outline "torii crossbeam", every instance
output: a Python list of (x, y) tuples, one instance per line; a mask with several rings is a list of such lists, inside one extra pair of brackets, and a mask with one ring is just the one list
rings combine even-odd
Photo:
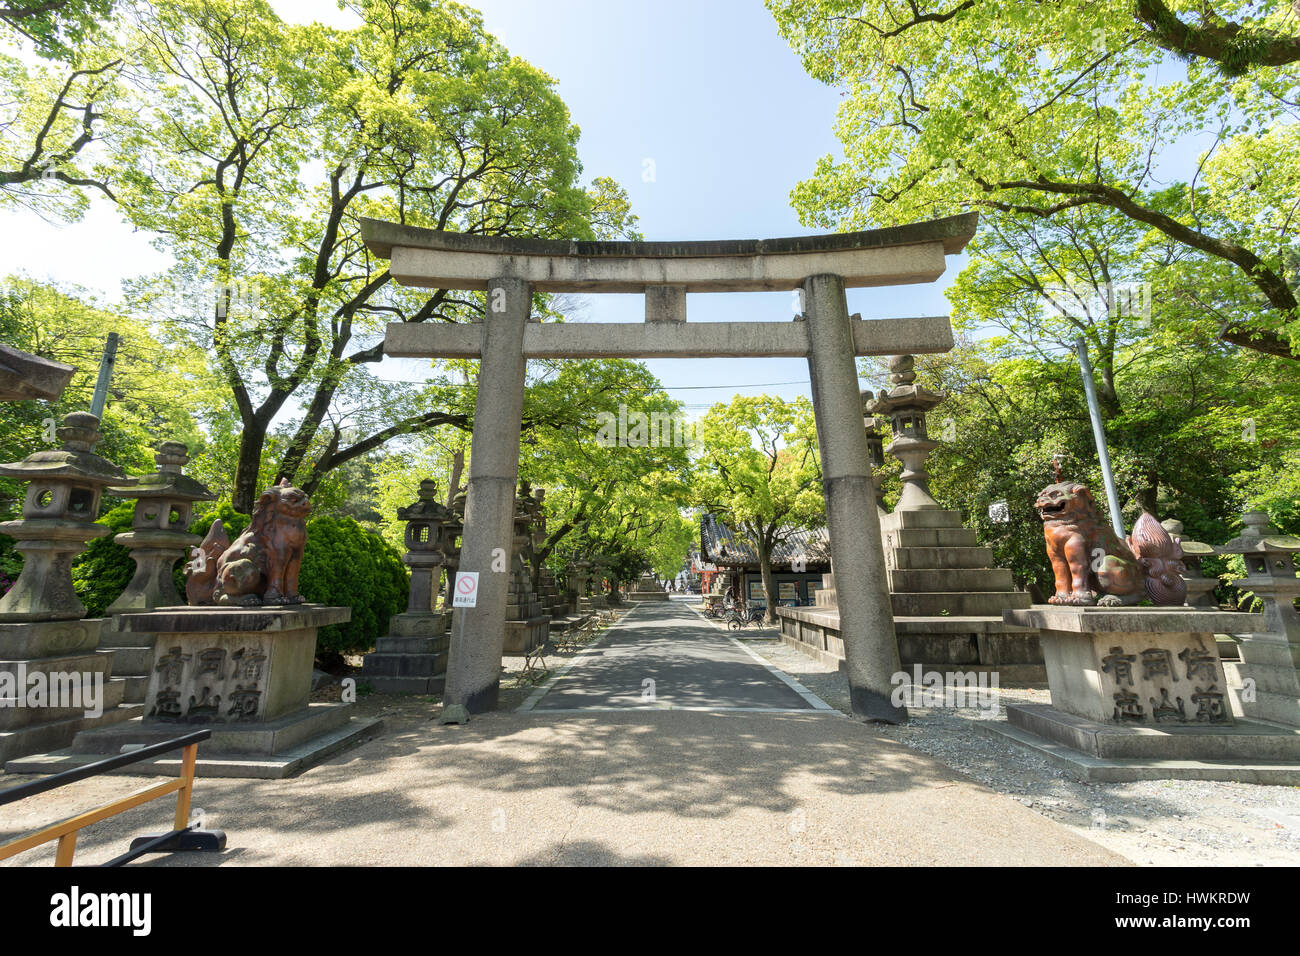
[[(766, 240), (667, 242), (576, 242), (501, 238), (441, 232), (374, 220), (362, 220), (362, 234), (371, 252), (390, 259), (390, 274), (404, 286), (487, 291), (486, 320), (467, 324), (389, 324), (384, 352), (392, 356), (481, 359), (460, 569), (480, 572), (478, 605), (455, 611), (444, 698), (444, 720), (495, 708), (504, 638), (508, 572), (491, 573), (493, 550), (510, 551), (526, 362), (528, 358), (806, 356), (809, 361), (834, 571), (853, 712), (863, 720), (905, 721), (907, 711), (890, 700), (899, 661), (858, 386), (855, 356), (944, 352), (954, 345), (947, 317), (865, 320), (848, 314), (845, 288), (932, 282), (944, 272), (946, 255), (959, 253), (975, 233), (977, 213), (865, 232)], [(801, 290), (803, 312), (792, 322), (686, 323), (686, 292)], [(645, 323), (530, 323), (532, 292), (644, 293)]]

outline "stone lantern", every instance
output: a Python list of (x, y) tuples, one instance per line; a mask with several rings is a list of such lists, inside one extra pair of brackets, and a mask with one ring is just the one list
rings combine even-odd
[(63, 443), (60, 449), (36, 452), (19, 463), (0, 465), (0, 475), (29, 482), (20, 520), (0, 523), (0, 532), (18, 539), (16, 549), (25, 556), (21, 576), (0, 602), (0, 623), (79, 619), (86, 613), (74, 590), (71, 575), (72, 559), (84, 550), (88, 541), (111, 533), (107, 527), (96, 524), (103, 487), (111, 485), (126, 487), (135, 484), (121, 469), (91, 451), (100, 438), (98, 417), (79, 411), (66, 416), (56, 434)]
[(533, 529), (540, 510), (538, 499), (534, 496), (529, 482), (520, 480), (516, 501), (513, 524), (511, 576), (508, 587), (505, 628), (504, 652), (510, 654), (524, 654), (545, 643), (549, 633), (550, 617), (534, 589), (530, 563), (534, 546), (539, 542)]
[(1267, 513), (1251, 509), (1244, 514), (1242, 535), (1215, 550), (1222, 554), (1242, 554), (1247, 576), (1236, 584), (1240, 589), (1253, 592), (1263, 603), (1264, 632), (1233, 636), (1238, 643), (1239, 663), (1226, 662), (1234, 712), (1246, 716), (1300, 727), (1300, 630), (1300, 615), (1294, 607), (1295, 598), (1300, 597), (1300, 579), (1296, 575), (1300, 538), (1278, 534), (1270, 525)]
[(1201, 563), (1204, 558), (1213, 556), (1215, 551), (1214, 547), (1201, 542), (1191, 541), (1182, 537), (1184, 528), (1182, 521), (1170, 518), (1160, 523), (1172, 537), (1178, 539), (1182, 553), (1182, 558), (1186, 571), (1182, 576), (1187, 586), (1186, 605), (1194, 607), (1202, 607), (1213, 610), (1218, 608), (1214, 593), (1219, 582), (1217, 577), (1206, 577)]
[(869, 390), (863, 390), (861, 396), (864, 412), (864, 426), (866, 431), (868, 451), (868, 460), (872, 470), (872, 486), (878, 512), (881, 516), (887, 513), (883, 505), (882, 493), (883, 475), (879, 473), (885, 464), (883, 438), (880, 430), (885, 423), (884, 419), (871, 415), (870, 411), (873, 401), (873, 393)]
[(406, 523), (403, 540), (408, 552), (403, 555), (403, 561), (411, 570), (411, 580), (407, 613), (429, 613), (435, 610), (439, 579), (447, 559), (445, 537), (448, 523), (453, 517), (451, 510), (437, 500), (437, 483), (427, 479), (420, 483), (417, 502), (397, 511), (398, 518)]
[(460, 565), (461, 548), (459, 542), (464, 530), (464, 516), (468, 493), (462, 492), (453, 499), (449, 515), (443, 527), (445, 565), (447, 586), (444, 597), (443, 607), (450, 611), (454, 597), (453, 588), (455, 574)]
[(417, 502), (397, 510), (397, 517), (406, 523), (404, 541), (407, 550), (402, 559), (411, 570), (407, 611), (389, 619), (389, 634), (377, 639), (375, 651), (364, 656), (360, 676), (381, 693), (438, 693), (443, 687), (449, 640), (450, 611), (436, 608), (439, 578), (449, 559), (449, 531), (459, 527), (453, 510), (437, 501), (437, 483), (427, 479), (420, 483)]
[(586, 597), (591, 576), (592, 563), (587, 560), (579, 559), (572, 561), (569, 565), (569, 590), (571, 598), (576, 602)]
[[(20, 577), (0, 602), (0, 685), (8, 689), (0, 691), (0, 763), (68, 745), (79, 730), (128, 719), (139, 710), (121, 707), (126, 682), (111, 678), (112, 656), (97, 650), (104, 619), (84, 619), (85, 608), (76, 596), (71, 577), (71, 561), (84, 550), (88, 541), (111, 533), (107, 526), (95, 524), (104, 486), (133, 484), (120, 469), (91, 451), (100, 438), (97, 417), (84, 412), (67, 415), (57, 432), (62, 448), (37, 452), (18, 463), (0, 465), (0, 475), (29, 482), (20, 520), (0, 523), (0, 532), (14, 537), (25, 559)], [(43, 706), (17, 706), (35, 676), (43, 675), (49, 689), (57, 678), (70, 699), (50, 700)], [(90, 694), (98, 694), (99, 712), (92, 715)]]
[(195, 501), (212, 501), (215, 497), (202, 483), (182, 473), (183, 466), (190, 460), (185, 444), (169, 441), (157, 446), (155, 457), (158, 471), (137, 478), (134, 484), (108, 488), (111, 494), (136, 499), (131, 531), (115, 536), (115, 542), (129, 549), (136, 566), (136, 573), (124, 591), (108, 609), (109, 613), (152, 609), (186, 604), (175, 588), (173, 571), (176, 561), (201, 541), (199, 536), (188, 533)]
[(892, 388), (871, 402), (868, 411), (890, 417), (895, 440), (885, 450), (902, 461), (904, 468), (902, 473), (903, 489), (894, 511), (941, 510), (941, 506), (930, 494), (925, 463), (927, 456), (940, 444), (929, 439), (926, 424), (926, 414), (946, 399), (946, 395), (915, 385), (914, 358), (910, 355), (892, 357), (889, 364)]

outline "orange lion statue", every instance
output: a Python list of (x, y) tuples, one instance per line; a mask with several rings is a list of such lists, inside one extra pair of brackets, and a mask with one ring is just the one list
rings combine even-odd
[(1034, 504), (1043, 523), (1048, 555), (1055, 577), (1055, 594), (1048, 599), (1049, 604), (1083, 606), (1134, 606), (1145, 597), (1160, 605), (1182, 605), (1187, 593), (1180, 545), (1149, 513), (1143, 512), (1128, 540), (1121, 540), (1100, 517), (1092, 493), (1084, 484), (1062, 480), (1058, 465), (1055, 483), (1042, 490)]
[(259, 496), (248, 528), (231, 544), (221, 521), (215, 521), (186, 571), (187, 575), (186, 594), (190, 605), (234, 604), (246, 606), (295, 604), (305, 602), (298, 592), (298, 578), (306, 537), (306, 519), (312, 507), (306, 493), (283, 480)]

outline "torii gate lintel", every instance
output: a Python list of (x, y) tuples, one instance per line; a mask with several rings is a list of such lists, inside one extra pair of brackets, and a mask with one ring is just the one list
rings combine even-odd
[[(947, 317), (865, 320), (848, 314), (845, 288), (934, 281), (944, 270), (946, 255), (959, 252), (975, 233), (977, 213), (859, 233), (785, 239), (671, 243), (563, 242), (463, 235), (363, 219), (362, 233), (372, 253), (390, 258), (390, 273), (402, 284), (431, 288), (476, 289), (489, 293), (486, 321), (466, 324), (393, 324), (388, 327), (384, 352), (396, 356), (480, 358), (480, 386), (478, 390), (460, 568), (480, 571), (479, 605), (455, 611), (444, 698), (444, 723), (496, 707), (504, 634), (508, 573), (490, 573), (493, 551), (510, 549), (526, 361), (530, 358), (805, 356), (809, 361), (831, 548), (853, 712), (859, 718), (893, 723), (906, 720), (906, 710), (891, 700), (899, 659), (858, 387), (855, 356), (944, 352), (954, 345)], [(646, 323), (539, 324), (529, 321), (533, 291), (645, 292)], [(685, 296), (689, 292), (745, 291), (801, 289), (803, 313), (792, 322), (686, 323)]]

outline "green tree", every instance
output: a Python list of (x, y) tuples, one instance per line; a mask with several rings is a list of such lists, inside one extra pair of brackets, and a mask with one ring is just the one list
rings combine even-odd
[(385, 322), (466, 321), (482, 313), (482, 295), (399, 288), (360, 240), (358, 221), (365, 216), (470, 233), (582, 239), (624, 233), (633, 225), (622, 190), (606, 178), (582, 188), (574, 127), (550, 77), (507, 53), (470, 9), (440, 0), (357, 0), (345, 4), (363, 23), (352, 31), (285, 24), (263, 0), (161, 0), (131, 5), (118, 41), (133, 82), (119, 114), (111, 161), (124, 171), (115, 195), (132, 224), (158, 234), (158, 245), (176, 257), (175, 269), (138, 289), (139, 307), (162, 308), (187, 339), (212, 351), (240, 417), (232, 502), (247, 511), (263, 482), (264, 453), (276, 418), (292, 422), (270, 478), (286, 477), (313, 493), (327, 473), (399, 437), (448, 423), (419, 387), (384, 385), (366, 370), (381, 358)]
[[(1197, 56), (1181, 65), (1139, 12), (1160, 6), (1120, 0), (1083, 4), (1059, 0), (1028, 5), (965, 0), (931, 4), (907, 0), (767, 0), (783, 34), (799, 52), (810, 75), (845, 89), (836, 129), (845, 157), (820, 159), (812, 177), (795, 188), (791, 198), (804, 223), (852, 229), (870, 222), (887, 225), (977, 208), (996, 220), (1011, 213), (1048, 220), (1087, 206), (1131, 224), (1156, 240), (1177, 243), (1200, 263), (1192, 282), (1208, 296), (1226, 271), (1239, 280), (1231, 291), (1240, 297), (1219, 335), (1237, 345), (1292, 359), (1300, 355), (1300, 324), (1295, 277), (1295, 197), (1300, 194), (1300, 123), (1296, 123), (1300, 73), (1263, 55), (1239, 75), (1225, 77), (1219, 67), (1238, 61)], [(1282, 1), (1251, 3), (1214, 4), (1224, 16), (1249, 15), (1261, 28), (1238, 35), (1261, 37), (1292, 23)], [(1201, 148), (1191, 180), (1161, 188), (1161, 165)], [(1207, 30), (1221, 30), (1206, 12)], [(1179, 2), (1179, 10), (1208, 7)], [(1196, 137), (1213, 137), (1202, 150)]]
[(109, 16), (114, 0), (6, 0), (0, 11), (0, 24), (10, 33), (30, 40), (41, 55), (53, 58), (65, 58), (71, 56), (84, 40), (98, 29), (99, 22)]
[(771, 562), (772, 551), (795, 530), (820, 527), (825, 521), (825, 504), (822, 492), (814, 414), (811, 403), (803, 396), (791, 402), (767, 396), (738, 396), (728, 405), (715, 405), (699, 423), (699, 435), (702, 446), (693, 493), (697, 504), (725, 521), (753, 547), (758, 556), (766, 601), (768, 622), (776, 621), (777, 593)]
[[(132, 474), (154, 471), (153, 450), (163, 439), (185, 442), (193, 455), (202, 455), (206, 445), (200, 422), (220, 405), (220, 397), (199, 350), (158, 340), (147, 326), (96, 305), (83, 290), (56, 287), (12, 277), (0, 283), (0, 341), (33, 354), (76, 366), (77, 370), (60, 399), (54, 403), (29, 401), (0, 403), (0, 461), (13, 463), (38, 450), (57, 446), (54, 428), (68, 412), (86, 410), (90, 403), (108, 331), (119, 333), (117, 358), (96, 452)], [(0, 517), (15, 517), (20, 500), (20, 483), (0, 477)]]

